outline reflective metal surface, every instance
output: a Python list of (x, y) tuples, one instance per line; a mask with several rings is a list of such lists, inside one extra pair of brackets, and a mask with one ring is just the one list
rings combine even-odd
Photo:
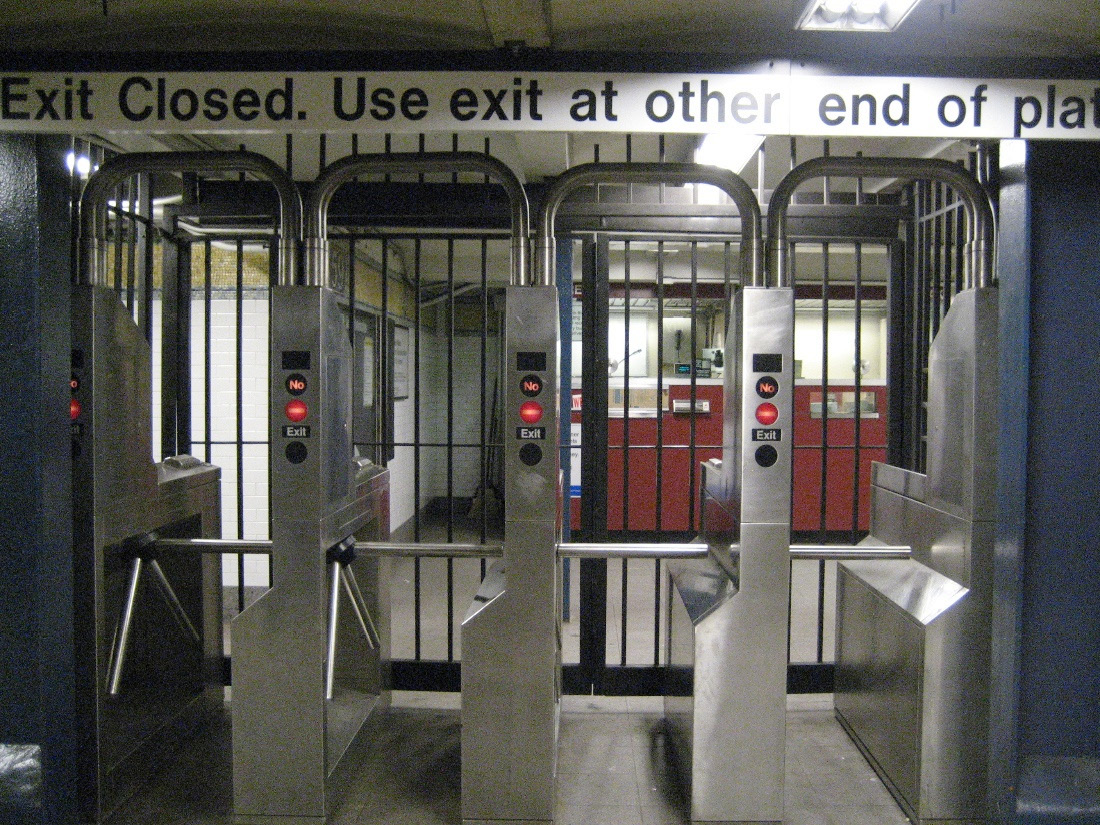
[[(556, 287), (508, 287), (505, 310), (505, 536), (503, 560), (494, 562), (462, 624), (462, 816), (464, 823), (553, 822), (555, 800), (560, 686), (560, 575), (556, 549), (560, 539), (559, 406), (559, 331)], [(519, 406), (530, 399), (520, 391), (527, 375), (541, 378), (542, 390), (536, 399), (544, 411), (535, 428), (519, 418)]]
[(911, 560), (842, 562), (838, 571), (836, 714), (911, 818), (918, 823), (987, 821), (986, 789), (991, 633), (991, 606), (996, 468), (992, 443), (996, 430), (997, 299), (995, 289), (981, 289), (957, 294), (932, 346), (929, 366), (928, 475), (876, 464), (873, 474), (871, 532), (875, 541), (913, 546)]
[[(389, 701), (381, 670), (389, 655), (387, 597), (378, 559), (359, 558), (353, 565), (366, 607), (377, 623), (378, 644), (373, 648), (351, 611), (344, 610), (331, 621), (333, 565), (329, 551), (352, 536), (376, 541), (389, 536), (388, 470), (355, 459), (351, 442), (351, 353), (346, 300), (326, 288), (277, 286), (271, 290), (271, 469), (272, 587), (233, 620), (233, 756), (234, 814), (238, 822), (323, 822), (335, 807), (346, 775), (365, 739), (360, 734), (370, 713)], [(304, 375), (305, 391), (293, 397), (305, 403), (308, 413), (300, 428), (291, 427), (283, 408), (292, 397), (285, 388), (289, 374)], [(326, 699), (327, 675), (331, 673), (331, 699)]]
[(80, 284), (73, 287), (73, 397), (81, 405), (73, 425), (74, 520), (75, 643), (79, 678), (76, 686), (81, 740), (79, 793), (84, 817), (95, 822), (105, 817), (168, 761), (174, 748), (220, 704), (222, 655), (220, 559), (198, 553), (157, 552), (155, 537), (214, 537), (220, 533), (220, 469), (194, 459), (174, 458), (157, 465), (152, 462), (150, 347), (112, 289)]
[[(673, 679), (691, 679), (690, 697), (666, 696), (665, 709), (680, 773), (689, 797), (692, 822), (760, 823), (783, 821), (789, 579), (791, 444), (793, 381), (793, 292), (788, 289), (749, 288), (738, 291), (728, 312), (726, 394), (723, 461), (705, 463), (705, 537), (713, 550), (709, 560), (669, 564), (671, 579), (668, 647)], [(757, 408), (764, 400), (757, 388), (762, 379), (778, 385), (766, 397), (778, 410), (778, 418), (765, 427), (756, 419)]]

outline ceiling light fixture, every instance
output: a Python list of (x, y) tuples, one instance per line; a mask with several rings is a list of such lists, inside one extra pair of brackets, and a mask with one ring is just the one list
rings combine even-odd
[(837, 31), (889, 32), (896, 30), (920, 0), (810, 0), (797, 21), (796, 28), (803, 30)]

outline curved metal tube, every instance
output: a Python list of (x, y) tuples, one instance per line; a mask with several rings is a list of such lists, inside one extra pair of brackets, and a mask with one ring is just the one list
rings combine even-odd
[(817, 177), (891, 177), (938, 180), (947, 184), (961, 197), (967, 210), (970, 235), (967, 241), (968, 277), (967, 287), (990, 287), (993, 283), (995, 240), (995, 221), (988, 195), (979, 182), (968, 172), (954, 163), (940, 159), (906, 158), (818, 157), (807, 161), (794, 168), (775, 188), (768, 205), (768, 269), (771, 282), (780, 286), (790, 286), (789, 261), (789, 244), (786, 232), (786, 216), (794, 191), (802, 182)]
[(599, 183), (638, 183), (682, 185), (693, 183), (710, 184), (722, 190), (732, 199), (738, 208), (742, 224), (741, 263), (742, 285), (764, 286), (761, 235), (761, 211), (752, 190), (747, 183), (730, 170), (707, 164), (655, 163), (590, 163), (572, 167), (561, 174), (545, 192), (539, 215), (536, 239), (537, 254), (535, 284), (553, 285), (556, 254), (554, 235), (554, 223), (557, 209), (568, 194), (581, 186)]
[(325, 167), (314, 183), (307, 201), (304, 230), (306, 279), (309, 284), (329, 286), (327, 246), (327, 213), (333, 195), (340, 186), (360, 174), (409, 174), (471, 172), (485, 174), (505, 187), (510, 203), (512, 228), (512, 262), (511, 283), (523, 285), (527, 279), (529, 231), (529, 207), (525, 191), (515, 174), (506, 164), (488, 155), (475, 152), (427, 152), (423, 153), (367, 154), (347, 156)]
[(150, 152), (119, 155), (103, 163), (89, 179), (81, 196), (79, 245), (80, 253), (79, 277), (82, 284), (104, 285), (106, 267), (107, 201), (118, 185), (127, 178), (137, 173), (246, 172), (264, 178), (274, 185), (278, 195), (280, 209), (279, 222), (277, 284), (292, 285), (297, 281), (297, 244), (301, 236), (302, 203), (300, 194), (292, 179), (280, 166), (262, 155), (250, 152), (213, 152)]

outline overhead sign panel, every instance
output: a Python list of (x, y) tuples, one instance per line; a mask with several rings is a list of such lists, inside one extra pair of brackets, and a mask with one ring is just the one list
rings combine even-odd
[(666, 132), (820, 136), (1093, 139), (1100, 137), (1100, 79), (1020, 79), (852, 76), (807, 73), (779, 61), (772, 69), (759, 73), (666, 74), (537, 72), (73, 73), (5, 73), (0, 69), (0, 129), (9, 131), (96, 132), (270, 132), (315, 133), (530, 131)]

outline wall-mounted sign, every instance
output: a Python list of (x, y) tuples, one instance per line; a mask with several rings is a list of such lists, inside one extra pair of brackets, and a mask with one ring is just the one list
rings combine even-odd
[(5, 73), (0, 66), (0, 129), (11, 131), (94, 132), (395, 132), (557, 131), (725, 133), (775, 135), (1097, 139), (1100, 135), (1100, 79), (1019, 79), (828, 75), (777, 59), (759, 73), (693, 74), (531, 72), (381, 72)]

